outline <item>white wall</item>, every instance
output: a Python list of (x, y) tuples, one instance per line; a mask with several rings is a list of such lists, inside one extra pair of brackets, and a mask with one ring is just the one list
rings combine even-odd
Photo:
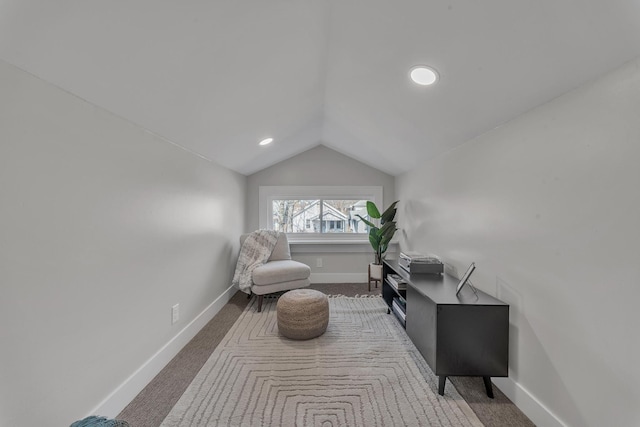
[[(383, 186), (383, 203), (385, 208), (395, 200), (395, 181), (394, 177), (333, 150), (323, 145), (320, 145), (247, 177), (247, 232), (259, 228), (259, 186)], [(292, 245), (292, 258), (310, 266), (312, 272), (311, 279), (313, 283), (367, 282), (367, 265), (375, 259), (369, 243), (359, 245), (333, 245), (328, 247)], [(322, 258), (322, 268), (317, 267), (317, 258)]]
[[(239, 247), (238, 238), (245, 225), (246, 178), (192, 154), (20, 70), (0, 60), (0, 422), (1, 426), (65, 426), (97, 409), (116, 415), (121, 407), (182, 344), (172, 340), (193, 331), (180, 332), (201, 313), (224, 304), (228, 298), (233, 264)], [(180, 303), (180, 321), (172, 326), (170, 308)]]
[(616, 71), (532, 111), (397, 178), (397, 196), (401, 201), (398, 221), (405, 230), (403, 248), (436, 253), (460, 272), (473, 260), (478, 266), (471, 281), (483, 290), (511, 304), (510, 378), (495, 381), (539, 426), (640, 426), (640, 341), (638, 337), (640, 289), (640, 189), (640, 60), (635, 60)]

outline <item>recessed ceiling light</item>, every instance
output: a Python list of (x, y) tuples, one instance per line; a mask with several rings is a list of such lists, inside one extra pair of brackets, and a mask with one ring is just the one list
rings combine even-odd
[(416, 66), (411, 69), (410, 74), (412, 81), (419, 85), (426, 86), (434, 84), (438, 79), (438, 74), (433, 68), (425, 66)]
[(270, 138), (266, 138), (259, 142), (259, 145), (263, 146), (266, 145), (271, 144), (269, 143), (273, 142), (273, 138), (269, 137)]

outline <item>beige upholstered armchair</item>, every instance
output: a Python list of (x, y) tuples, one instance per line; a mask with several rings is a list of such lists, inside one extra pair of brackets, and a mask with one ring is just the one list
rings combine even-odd
[[(310, 267), (305, 264), (292, 260), (288, 240), (285, 233), (279, 232), (278, 239), (268, 262), (259, 267), (255, 268), (252, 273), (252, 281), (251, 292), (258, 296), (258, 313), (261, 309), (264, 295), (277, 292), (291, 290), (309, 286)], [(241, 246), (248, 235), (249, 234), (243, 234), (240, 238)]]

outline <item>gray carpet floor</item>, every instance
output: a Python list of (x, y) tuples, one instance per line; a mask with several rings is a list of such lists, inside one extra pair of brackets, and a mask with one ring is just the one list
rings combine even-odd
[[(178, 400), (219, 343), (238, 318), (248, 303), (246, 294), (238, 292), (222, 309), (176, 356), (116, 418), (130, 422), (131, 427), (158, 427)], [(494, 399), (490, 399), (486, 395), (482, 378), (468, 377), (452, 377), (451, 382), (474, 411), (485, 426), (531, 427), (535, 425), (494, 385)], [(369, 293), (366, 282), (357, 284), (312, 284), (310, 288), (319, 290), (329, 295), (361, 296), (368, 295), (379, 295), (381, 291), (380, 287), (373, 287)], [(447, 382), (447, 387), (452, 386)]]

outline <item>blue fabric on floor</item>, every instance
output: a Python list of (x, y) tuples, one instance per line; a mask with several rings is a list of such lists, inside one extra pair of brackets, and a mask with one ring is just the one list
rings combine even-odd
[(105, 418), (107, 417), (91, 416), (81, 420), (77, 421), (73, 423), (70, 427), (129, 427), (129, 424), (125, 421), (110, 419)]

